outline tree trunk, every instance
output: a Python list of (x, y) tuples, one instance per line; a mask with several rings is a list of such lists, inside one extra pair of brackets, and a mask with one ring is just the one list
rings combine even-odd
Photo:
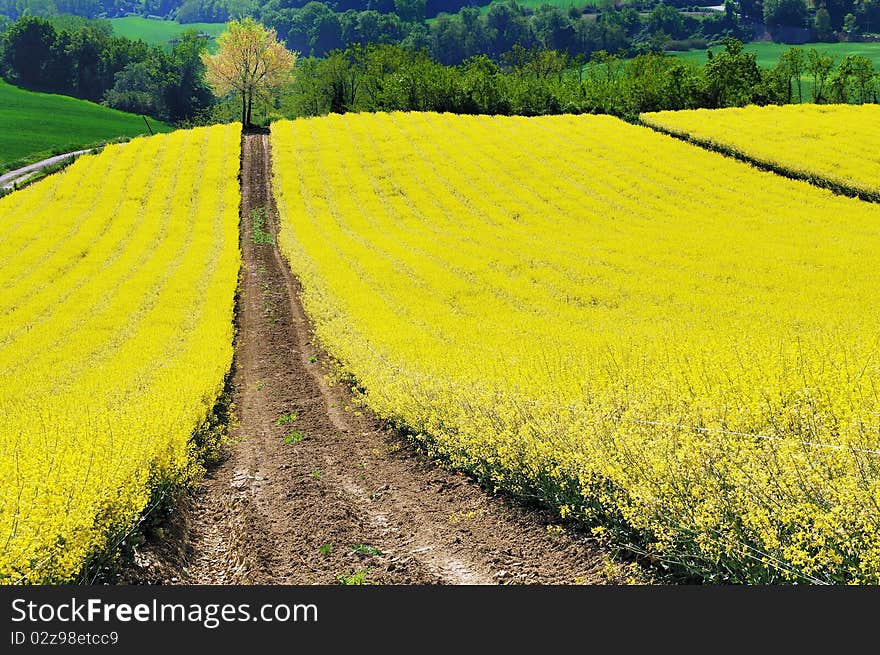
[(249, 92), (248, 96), (247, 111), (247, 122), (248, 126), (251, 126), (252, 120), (252, 115), (253, 93)]
[(241, 95), (242, 103), (242, 124), (244, 128), (248, 128), (248, 121), (246, 105), (246, 94), (243, 90)]

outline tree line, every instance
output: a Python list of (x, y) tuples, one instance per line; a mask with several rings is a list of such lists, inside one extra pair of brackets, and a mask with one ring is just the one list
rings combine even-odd
[[(494, 58), (486, 54), (471, 55), (455, 65), (436, 60), (426, 48), (416, 49), (394, 44), (356, 45), (331, 51), (323, 57), (300, 57), (292, 81), (272, 85), (276, 93), (237, 94), (217, 102), (207, 84), (205, 44), (194, 31), (185, 35), (170, 52), (138, 42), (112, 36), (101, 24), (84, 21), (71, 28), (57, 29), (46, 19), (25, 17), (7, 26), (0, 36), (0, 74), (10, 82), (36, 90), (63, 93), (182, 124), (205, 123), (244, 118), (246, 122), (354, 111), (436, 111), (440, 112), (533, 115), (561, 113), (607, 113), (630, 119), (645, 111), (795, 102), (878, 102), (880, 76), (869, 59), (854, 54), (839, 61), (817, 49), (790, 48), (773, 68), (762, 69), (738, 39), (726, 37), (721, 47), (710, 49), (708, 62), (702, 66), (652, 51), (627, 58), (600, 48), (588, 57), (549, 47), (525, 48), (517, 43)], [(217, 77), (207, 76), (221, 96), (234, 88)]]
[[(585, 62), (559, 51), (543, 49), (527, 50), (517, 45), (497, 62), (485, 55), (476, 55), (457, 65), (442, 65), (425, 53), (391, 45), (358, 46), (335, 51), (323, 58), (305, 58), (298, 61), (295, 82), (267, 111), (267, 116), (308, 116), (356, 111), (429, 111), (477, 114), (530, 115), (565, 113), (606, 113), (630, 119), (649, 111), (786, 103), (800, 101), (857, 103), (878, 101), (880, 76), (869, 59), (850, 55), (836, 65), (833, 58), (815, 49), (790, 49), (772, 69), (761, 69), (739, 40), (728, 38), (703, 66), (661, 54), (647, 53), (628, 60), (601, 50)], [(812, 81), (808, 92), (800, 82), (803, 76)]]
[(727, 10), (699, 17), (683, 14), (673, 7), (660, 3), (643, 15), (632, 7), (581, 10), (573, 7), (567, 10), (548, 5), (533, 10), (517, 4), (514, 0), (493, 4), (483, 13), (477, 7), (464, 6), (455, 14), (441, 14), (431, 22), (423, 21), (425, 0), (396, 0), (396, 12), (384, 14), (378, 11), (336, 10), (329, 4), (313, 0), (300, 7), (289, 7), (286, 0), (270, 0), (260, 9), (260, 20), (277, 31), (290, 48), (308, 56), (320, 56), (353, 43), (397, 44), (412, 49), (425, 49), (436, 60), (445, 64), (457, 64), (472, 56), (485, 54), (494, 59), (518, 45), (528, 50), (539, 48), (559, 50), (571, 56), (581, 54), (587, 57), (600, 50), (631, 55), (647, 52), (660, 52), (676, 41), (697, 45), (726, 36), (747, 37), (730, 2)]
[(276, 30), (289, 49), (317, 57), (352, 43), (391, 43), (417, 49), (426, 48), (435, 59), (447, 64), (459, 63), (471, 56), (484, 53), (494, 58), (514, 46), (551, 48), (588, 56), (599, 50), (631, 55), (662, 50), (705, 46), (706, 42), (730, 35), (747, 42), (767, 28), (776, 40), (796, 43), (858, 38), (859, 34), (880, 31), (880, 0), (723, 0), (724, 11), (698, 11), (697, 0), (631, 0), (619, 3), (592, 0), (579, 0), (567, 9), (547, 5), (534, 9), (517, 4), (515, 0), (494, 4), (484, 10), (455, 0), (0, 0), (0, 13), (15, 18), (24, 15), (48, 16), (65, 13), (94, 18), (136, 13), (177, 19), (182, 22), (222, 22), (247, 15)]
[(58, 29), (45, 18), (26, 16), (7, 26), (0, 36), (0, 74), (9, 82), (33, 90), (64, 94), (96, 102), (102, 102), (111, 107), (174, 122), (190, 120), (211, 106), (213, 97), (205, 82), (205, 68), (200, 56), (205, 44), (195, 31), (186, 32), (169, 52), (142, 42), (113, 36), (108, 26), (86, 20), (71, 28)]

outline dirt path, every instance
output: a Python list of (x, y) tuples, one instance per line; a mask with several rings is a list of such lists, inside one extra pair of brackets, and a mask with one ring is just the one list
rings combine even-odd
[(90, 152), (90, 150), (80, 150), (51, 157), (35, 163), (0, 175), (0, 188), (5, 189), (10, 189), (14, 187), (16, 183), (24, 182), (32, 176), (40, 172), (42, 169), (72, 157), (75, 158), (83, 154)]
[(234, 381), (235, 423), (227, 459), (211, 471), (193, 497), (183, 501), (170, 535), (138, 552), (140, 582), (273, 584), (333, 584), (342, 576), (357, 576), (378, 583), (446, 583), (457, 584), (609, 582), (618, 579), (608, 555), (586, 538), (557, 530), (549, 517), (484, 492), (466, 477), (438, 468), (374, 418), (352, 409), (349, 390), (325, 381), (325, 356), (312, 346), (310, 327), (298, 299), (299, 288), (274, 243), (255, 244), (252, 212), (267, 211), (267, 231), (275, 232), (276, 211), (271, 196), (268, 134), (246, 134), (243, 141), (242, 204), (244, 269), (240, 292)]

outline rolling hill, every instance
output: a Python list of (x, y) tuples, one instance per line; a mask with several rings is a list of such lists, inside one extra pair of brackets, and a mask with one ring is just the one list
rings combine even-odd
[[(103, 143), (121, 137), (132, 137), (149, 133), (143, 117), (112, 109), (90, 102), (66, 96), (28, 91), (0, 80), (0, 122), (5, 128), (0, 134), (0, 171), (9, 170), (53, 155)], [(148, 118), (150, 127), (156, 132), (171, 131), (171, 126)]]

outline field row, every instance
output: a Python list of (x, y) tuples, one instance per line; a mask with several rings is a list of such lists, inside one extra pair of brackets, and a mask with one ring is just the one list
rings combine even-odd
[(750, 160), (773, 167), (794, 176), (844, 190), (850, 190), (880, 201), (880, 106), (872, 104), (860, 105), (797, 105), (737, 108), (710, 110), (669, 111), (645, 114), (640, 118), (646, 124), (724, 151), (731, 151)]
[(64, 173), (0, 200), (0, 371), (0, 479), (0, 583), (64, 581), (78, 573), (89, 556), (106, 548), (110, 537), (129, 526), (164, 487), (182, 483), (194, 470), (192, 434), (203, 425), (221, 391), (232, 360), (232, 312), (240, 258), (238, 246), (238, 203), (239, 126), (233, 125), (177, 132), (106, 148), (102, 155), (82, 157)]
[(608, 117), (493, 118), (422, 114), (339, 115), (275, 124), (272, 133), (275, 190), (283, 220), (279, 243), (304, 287), (304, 301), (322, 343), (357, 380), (369, 407), (419, 435), (435, 451), (492, 483), (539, 499), (606, 532), (709, 579), (745, 581), (880, 581), (878, 414), (877, 318), (872, 295), (880, 279), (874, 262), (880, 248), (880, 206), (840, 197)]

